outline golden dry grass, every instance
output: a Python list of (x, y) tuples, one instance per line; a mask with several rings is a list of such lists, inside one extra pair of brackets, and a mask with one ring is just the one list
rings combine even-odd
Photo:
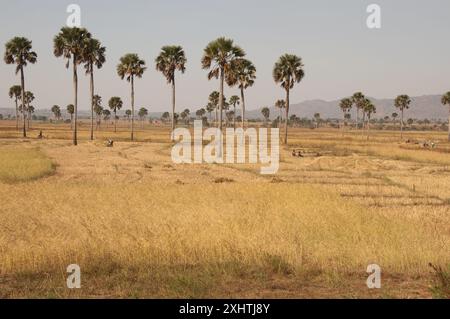
[(23, 182), (28, 181), (52, 174), (54, 172), (55, 166), (53, 162), (49, 159), (38, 149), (24, 149), (9, 147), (2, 147), (0, 154), (0, 181), (7, 182)]
[[(446, 166), (450, 161), (450, 154), (428, 150), (410, 150), (406, 158), (397, 139), (384, 132), (375, 133), (368, 143), (358, 134), (348, 134), (343, 138), (331, 131), (292, 130), (291, 146), (283, 151), (280, 172), (275, 176), (261, 176), (256, 165), (175, 165), (171, 161), (166, 129), (153, 128), (138, 132), (138, 143), (126, 142), (128, 132), (103, 132), (99, 141), (87, 142), (87, 130), (81, 132), (81, 144), (77, 147), (70, 146), (68, 128), (43, 127), (44, 132), (60, 139), (30, 140), (15, 140), (0, 128), (0, 136), (8, 135), (8, 139), (0, 140), (0, 151), (34, 151), (37, 147), (59, 166), (52, 177), (19, 184), (0, 183), (0, 196), (5, 199), (0, 207), (0, 294), (5, 297), (337, 297), (432, 297), (431, 286), (434, 278), (429, 262), (444, 268), (450, 264), (450, 172)], [(378, 263), (383, 269), (383, 290), (370, 292), (365, 285), (367, 264)], [(77, 262), (82, 268), (82, 290), (73, 291), (65, 289), (65, 267)], [(292, 158), (290, 148), (300, 146), (318, 150), (325, 155), (317, 158)], [(101, 137), (111, 137), (118, 141), (113, 149), (104, 147)]]

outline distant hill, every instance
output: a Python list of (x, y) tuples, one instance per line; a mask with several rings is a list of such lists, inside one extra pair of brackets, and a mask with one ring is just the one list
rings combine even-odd
[[(426, 119), (448, 119), (448, 107), (444, 107), (441, 103), (441, 95), (425, 95), (418, 97), (412, 97), (412, 102), (410, 107), (405, 114), (405, 118)], [(315, 113), (320, 113), (322, 119), (331, 118), (342, 118), (342, 113), (339, 107), (339, 100), (334, 101), (310, 100), (295, 104), (290, 106), (290, 114), (294, 114), (300, 117), (312, 118)], [(376, 105), (377, 111), (374, 117), (377, 118), (381, 118), (388, 116), (395, 112), (399, 113), (394, 106), (394, 99), (382, 99), (370, 98), (374, 103)], [(247, 115), (248, 118), (262, 118), (261, 109), (249, 111)], [(270, 107), (271, 119), (278, 117), (279, 110), (274, 107)], [(351, 117), (355, 116), (354, 110)]]
[[(417, 97), (412, 97), (412, 101), (410, 109), (406, 111), (405, 118), (426, 119), (439, 119), (444, 120), (448, 119), (448, 107), (444, 107), (441, 103), (441, 95), (424, 95)], [(311, 100), (291, 105), (290, 110), (290, 115), (294, 114), (300, 117), (312, 118), (315, 113), (320, 113), (322, 119), (333, 119), (342, 118), (342, 113), (339, 107), (339, 100), (332, 101), (316, 100)], [(394, 99), (382, 99), (370, 98), (378, 108), (374, 118), (382, 118), (386, 116), (390, 116), (394, 112), (400, 113), (394, 108)], [(261, 109), (247, 111), (247, 119), (255, 119), (262, 118)], [(54, 115), (49, 109), (38, 110), (34, 114), (38, 116), (46, 116), (50, 118)], [(0, 112), (4, 117), (16, 114), (13, 108), (0, 108)], [(79, 118), (89, 118), (91, 112), (84, 110), (79, 111)], [(272, 120), (278, 116), (279, 110), (272, 106), (270, 110)], [(153, 118), (160, 118), (164, 112), (150, 112), (149, 116)], [(62, 109), (62, 114), (64, 118), (69, 118), (69, 115)], [(196, 110), (191, 109), (191, 116), (194, 116)], [(355, 117), (354, 109), (351, 117)], [(123, 116), (123, 112), (117, 115)]]

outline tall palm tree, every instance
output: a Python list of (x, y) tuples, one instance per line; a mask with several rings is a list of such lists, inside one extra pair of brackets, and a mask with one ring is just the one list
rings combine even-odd
[(232, 105), (233, 105), (233, 128), (236, 129), (236, 105), (239, 105), (240, 103), (240, 98), (236, 95), (234, 95), (230, 97), (229, 104)]
[(209, 102), (206, 107), (206, 110), (209, 114), (209, 121), (211, 124), (212, 120), (212, 115), (211, 115), (212, 113), (216, 108), (214, 104), (210, 102)]
[[(201, 61), (203, 69), (209, 69), (208, 78), (209, 80), (213, 78), (220, 79), (219, 116), (219, 128), (222, 132), (222, 112), (224, 108), (224, 83), (226, 78), (231, 77), (234, 66), (237, 60), (245, 56), (245, 52), (238, 46), (234, 45), (233, 40), (221, 37), (209, 43), (205, 49)], [(220, 147), (218, 151), (218, 156), (221, 156), (222, 152), (222, 147)]]
[(164, 46), (155, 61), (156, 65), (156, 70), (161, 72), (165, 76), (167, 81), (172, 87), (172, 126), (171, 141), (174, 141), (174, 137), (173, 133), (175, 129), (175, 124), (174, 117), (176, 105), (176, 95), (175, 76), (175, 72), (179, 71), (184, 74), (186, 68), (185, 67), (187, 61), (185, 56), (185, 52), (181, 46)]
[(449, 106), (449, 112), (448, 135), (448, 140), (450, 143), (450, 91), (446, 93), (442, 96), (441, 102), (444, 106), (447, 105)]
[(267, 123), (270, 117), (270, 109), (267, 107), (263, 107), (265, 108), (262, 108), (261, 112), (264, 118), (265, 122), (266, 126), (267, 124)]
[(285, 100), (277, 100), (275, 103), (275, 107), (279, 109), (279, 114), (280, 112), (279, 119), (278, 124), (279, 122), (278, 128), (281, 128), (282, 116), (282, 110), (286, 107), (286, 103)]
[(9, 96), (12, 100), (14, 97), (15, 102), (15, 106), (16, 122), (16, 128), (18, 131), (19, 127), (19, 123), (18, 106), (18, 101), (21, 97), (21, 94), (22, 90), (20, 85), (13, 85), (9, 90)]
[(217, 91), (213, 91), (209, 96), (209, 103), (213, 108), (215, 112), (215, 121), (217, 124), (218, 120), (218, 111), (219, 105), (220, 93)]
[(51, 109), (52, 113), (54, 114), (55, 120), (59, 120), (61, 116), (61, 111), (59, 106), (58, 105), (54, 105)]
[(360, 92), (357, 92), (353, 94), (352, 99), (354, 106), (355, 104), (356, 110), (356, 124), (357, 130), (359, 127), (359, 116), (360, 110), (362, 110), (364, 114), (364, 104), (365, 98), (364, 94)]
[[(7, 42), (5, 48), (4, 60), (6, 64), (16, 64), (16, 74), (20, 73), (21, 79), (22, 101), (25, 101), (25, 82), (24, 69), (29, 63), (34, 64), (37, 60), (37, 56), (36, 52), (32, 51), (32, 42), (26, 38), (22, 37), (15, 37)], [(24, 116), (23, 121), (23, 137), (26, 137), (26, 120)]]
[[(341, 100), (339, 106), (344, 116), (344, 124), (342, 127), (342, 131), (344, 126), (345, 126), (346, 116), (350, 111), (352, 109), (353, 103), (352, 99), (348, 98), (345, 98)], [(343, 130), (342, 133), (343, 134), (344, 134)]]
[(35, 109), (33, 105), (29, 105), (28, 108), (28, 112), (29, 116), (28, 121), (28, 128), (32, 127), (31, 126), (32, 120), (32, 114), (36, 113), (35, 112)]
[(93, 140), (94, 136), (94, 106), (94, 94), (95, 90), (94, 85), (94, 68), (100, 69), (106, 61), (105, 52), (106, 48), (102, 46), (100, 41), (92, 38), (87, 38), (83, 53), (83, 61), (85, 64), (86, 75), (90, 75), (90, 86), (91, 108), (91, 124), (90, 139)]
[(35, 96), (34, 95), (31, 91), (27, 91), (26, 93), (25, 91), (25, 103), (23, 103), (24, 106), (22, 111), (25, 117), (25, 111), (27, 115), (26, 116), (27, 119), (28, 129), (30, 128), (30, 122), (31, 114), (30, 107), (30, 103), (34, 101), (35, 100)]
[(134, 86), (134, 78), (142, 78), (143, 75), (146, 69), (144, 60), (141, 60), (137, 54), (127, 54), (120, 58), (120, 62), (117, 67), (117, 72), (119, 76), (123, 81), (124, 77), (131, 85), (131, 108), (132, 106), (131, 115), (131, 140), (134, 141), (134, 117), (135, 113), (134, 108), (134, 102), (135, 97)]
[(275, 82), (281, 84), (281, 87), (285, 89), (286, 93), (286, 103), (285, 126), (284, 142), (287, 146), (288, 140), (288, 121), (289, 117), (290, 97), (290, 90), (294, 87), (295, 83), (298, 83), (305, 77), (304, 66), (301, 58), (295, 55), (289, 54), (285, 54), (279, 58), (279, 59), (275, 64), (273, 71), (273, 77)]
[(366, 115), (367, 113), (367, 140), (369, 140), (370, 127), (370, 123), (371, 117), (373, 113), (376, 113), (376, 108), (374, 104), (369, 99), (365, 98), (364, 101), (364, 105), (363, 110)]
[(140, 108), (139, 112), (138, 113), (139, 118), (141, 119), (142, 127), (143, 129), (144, 127), (144, 122), (145, 118), (148, 114), (148, 110), (145, 108)]
[(57, 57), (62, 57), (67, 60), (66, 67), (68, 69), (72, 60), (73, 74), (74, 100), (74, 114), (73, 137), (73, 145), (78, 145), (77, 134), (77, 120), (78, 98), (78, 78), (77, 69), (78, 65), (84, 62), (83, 56), (88, 39), (91, 38), (91, 34), (84, 28), (72, 27), (74, 28), (67, 27), (63, 27), (60, 31), (54, 38), (54, 55)]
[(411, 105), (411, 100), (409, 96), (407, 95), (401, 95), (396, 98), (394, 103), (396, 108), (400, 110), (401, 112), (401, 134), (400, 138), (403, 139), (403, 135), (404, 117), (404, 111), (405, 109), (409, 109), (410, 103)]
[(73, 104), (68, 104), (66, 108), (67, 112), (70, 116), (71, 126), (71, 131), (73, 128), (73, 117), (75, 110), (75, 108)]
[(245, 122), (245, 99), (244, 90), (250, 87), (254, 84), (256, 77), (256, 69), (252, 62), (244, 58), (240, 58), (235, 61), (232, 66), (232, 69), (227, 79), (228, 85), (232, 86), (237, 84), (240, 90), (242, 107), (241, 113), (242, 127), (244, 130)]
[(114, 115), (114, 127), (116, 133), (117, 131), (117, 111), (121, 109), (123, 105), (123, 103), (120, 97), (112, 97), (109, 101), (108, 106), (109, 104), (109, 108), (113, 111)]
[(320, 128), (319, 127), (321, 120), (321, 114), (319, 113), (315, 113), (314, 116), (314, 120), (316, 124), (316, 128)]

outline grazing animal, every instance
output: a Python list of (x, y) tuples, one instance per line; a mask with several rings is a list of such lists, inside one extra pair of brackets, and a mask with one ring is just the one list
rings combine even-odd
[(42, 129), (41, 131), (40, 129), (39, 135), (37, 137), (38, 139), (42, 139), (43, 137)]
[(109, 147), (113, 147), (114, 143), (114, 141), (112, 140), (108, 140), (107, 145), (105, 146)]

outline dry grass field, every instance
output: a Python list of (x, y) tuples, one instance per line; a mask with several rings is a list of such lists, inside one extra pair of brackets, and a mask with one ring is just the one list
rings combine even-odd
[[(449, 296), (450, 236), (450, 146), (446, 141), (446, 134), (433, 132), (405, 133), (405, 138), (434, 140), (437, 144), (436, 149), (424, 149), (417, 145), (400, 143), (398, 132), (374, 131), (369, 141), (359, 133), (322, 129), (315, 130), (293, 129), (289, 145), (282, 150), (279, 173), (273, 176), (259, 175), (259, 165), (177, 165), (172, 163), (168, 128), (146, 127), (137, 131), (137, 142), (129, 142), (125, 122), (115, 134), (110, 126), (97, 133), (95, 142), (88, 141), (88, 123), (82, 123), (78, 148), (71, 146), (69, 125), (34, 124), (28, 139), (22, 139), (11, 123), (3, 121), (0, 127), (0, 297), (77, 298), (164, 298), (168, 297), (295, 298), (444, 298)], [(66, 288), (66, 267), (73, 263), (81, 265), (82, 288), (74, 291)], [(368, 290), (366, 266), (375, 263), (382, 267), (382, 289)], [(320, 153), (319, 157), (296, 158), (291, 156), (292, 149), (301, 148)], [(112, 149), (104, 146), (107, 137), (117, 141)], [(44, 139), (36, 139), (39, 129), (43, 131)]]

